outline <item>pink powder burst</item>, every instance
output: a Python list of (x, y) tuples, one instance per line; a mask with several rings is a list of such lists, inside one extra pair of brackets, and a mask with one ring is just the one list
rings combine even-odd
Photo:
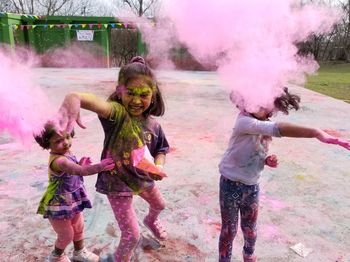
[(54, 48), (47, 51), (40, 57), (41, 66), (46, 67), (72, 68), (97, 68), (106, 66), (107, 57), (103, 53), (102, 47), (96, 44), (90, 42), (86, 43), (81, 42), (81, 43), (74, 42), (67, 46)]
[(50, 115), (53, 111), (50, 105), (47, 97), (41, 89), (33, 82), (31, 68), (34, 64), (35, 60), (35, 56), (29, 51), (16, 49), (17, 56), (12, 49), (0, 49), (0, 77), (2, 82), (0, 86), (0, 132), (9, 134), (14, 139), (26, 146), (29, 146), (33, 140), (33, 134), (40, 130), (44, 122)]
[(193, 55), (201, 61), (216, 58), (219, 75), (229, 92), (233, 91), (241, 102), (241, 106), (250, 111), (254, 111), (261, 106), (271, 106), (273, 99), (281, 93), (284, 86), (291, 82), (301, 84), (305, 83), (305, 74), (314, 73), (318, 68), (316, 61), (311, 57), (299, 57), (295, 43), (305, 40), (313, 33), (320, 34), (329, 32), (334, 24), (341, 19), (340, 13), (336, 10), (311, 3), (302, 6), (293, 0), (272, 0), (268, 1), (260, 0), (248, 0), (244, 1), (236, 0), (205, 1), (199, 0), (179, 0), (177, 1), (169, 1), (166, 10), (169, 17), (174, 21), (180, 41), (186, 44)]
[(142, 39), (147, 45), (147, 59), (152, 65), (152, 67), (162, 69), (174, 69), (175, 67), (174, 63), (170, 60), (170, 51), (173, 47), (177, 47), (179, 44), (177, 37), (175, 28), (170, 19), (166, 17), (159, 16), (156, 21), (143, 17), (139, 17), (130, 12), (126, 12), (122, 15), (126, 16), (123, 18), (119, 18), (124, 22), (128, 24), (133, 24), (140, 31), (142, 35)]

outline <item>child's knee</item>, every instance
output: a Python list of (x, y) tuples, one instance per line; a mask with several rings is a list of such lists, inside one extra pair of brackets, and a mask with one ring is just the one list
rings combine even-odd
[(157, 206), (157, 209), (160, 211), (164, 210), (166, 206), (165, 203), (164, 199), (163, 201), (162, 199)]
[(250, 239), (256, 239), (257, 235), (257, 231), (254, 227), (253, 229), (249, 227), (242, 227), (242, 231), (245, 238)]

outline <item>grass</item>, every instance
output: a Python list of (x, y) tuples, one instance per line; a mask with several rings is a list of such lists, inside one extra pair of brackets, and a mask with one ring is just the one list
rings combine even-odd
[(328, 63), (326, 64), (322, 64), (316, 75), (309, 76), (305, 87), (308, 89), (342, 100), (350, 104), (350, 64), (340, 63), (336, 64), (332, 63)]

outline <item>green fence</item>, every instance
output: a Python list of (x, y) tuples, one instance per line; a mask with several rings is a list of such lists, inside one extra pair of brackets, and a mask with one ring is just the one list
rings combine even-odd
[[(137, 30), (132, 25), (118, 21), (115, 17), (111, 17), (59, 16), (47, 16), (23, 15), (4, 13), (0, 13), (0, 43), (4, 43), (10, 45), (14, 50), (18, 46), (26, 46), (34, 49), (37, 53), (41, 54), (53, 48), (67, 46), (73, 42), (83, 45), (97, 45), (101, 47), (102, 53), (102, 64), (108, 68), (110, 65), (110, 49), (111, 29)], [(142, 41), (140, 33), (137, 31), (138, 37), (137, 50), (138, 54), (144, 54), (145, 50), (145, 46)]]

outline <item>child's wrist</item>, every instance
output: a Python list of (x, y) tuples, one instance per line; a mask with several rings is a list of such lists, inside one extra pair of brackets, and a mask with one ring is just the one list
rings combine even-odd
[(161, 164), (155, 164), (158, 168), (163, 169), (165, 167)]

